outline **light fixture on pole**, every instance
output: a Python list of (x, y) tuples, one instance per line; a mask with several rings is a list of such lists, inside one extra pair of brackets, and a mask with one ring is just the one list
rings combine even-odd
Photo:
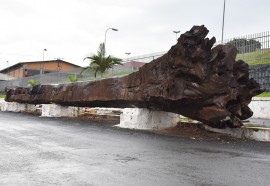
[(48, 50), (47, 49), (43, 49), (43, 62), (44, 60), (44, 52)]
[(131, 53), (129, 52), (124, 53), (127, 55), (127, 61), (130, 59), (128, 58)]
[(106, 35), (108, 30), (118, 31), (118, 29), (114, 28), (109, 28), (105, 31), (105, 35), (104, 46), (106, 45)]
[(48, 50), (44, 48), (43, 51), (43, 59), (42, 66), (40, 68), (40, 74), (44, 74), (44, 55), (45, 51), (46, 51)]
[[(104, 45), (104, 49), (106, 49), (106, 37), (107, 33), (109, 30), (118, 31), (118, 29), (114, 28), (108, 28), (105, 32), (105, 36)], [(112, 75), (113, 73), (113, 66), (112, 68)]]
[(174, 31), (172, 32), (176, 34), (176, 42), (178, 38), (177, 39), (177, 34), (180, 33), (180, 29), (179, 31)]

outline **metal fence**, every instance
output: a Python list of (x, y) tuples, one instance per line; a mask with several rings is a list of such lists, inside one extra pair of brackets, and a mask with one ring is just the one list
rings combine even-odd
[(148, 63), (155, 59), (156, 59), (161, 56), (165, 54), (168, 51), (162, 51), (164, 52), (159, 52), (148, 54), (137, 56), (132, 57), (123, 59), (123, 62), (135, 61)]
[[(268, 30), (267, 32), (263, 32), (244, 36), (227, 39), (222, 43), (225, 44), (229, 44), (235, 46), (238, 50), (237, 60), (241, 59), (251, 65), (264, 64), (270, 63), (270, 35)], [(215, 45), (222, 44), (220, 40), (219, 42), (215, 43), (217, 44)]]
[(8, 87), (26, 87), (30, 86), (29, 84), (29, 80), (34, 80), (41, 84), (55, 84), (71, 82), (70, 81), (68, 77), (70, 75), (72, 75), (78, 78), (78, 81), (86, 81), (97, 80), (99, 79), (113, 77), (125, 75), (133, 72), (137, 70), (135, 68), (135, 70), (131, 67), (125, 67), (124, 69), (120, 68), (121, 69), (110, 69), (107, 71), (101, 76), (101, 74), (97, 74), (96, 78), (93, 71), (89, 70), (82, 73), (82, 69), (80, 68), (71, 71), (61, 72), (57, 72), (49, 73), (41, 75), (37, 75), (28, 77), (15, 79), (11, 80), (3, 81), (0, 82), (0, 92), (5, 92), (5, 88)]
[(6, 86), (7, 87), (14, 87), (18, 86), (23, 87), (27, 87), (29, 83), (27, 82), (30, 80), (35, 80), (39, 82), (41, 84), (61, 83), (69, 81), (68, 80), (68, 75), (75, 75), (80, 74), (81, 69), (75, 69), (77, 70), (66, 72), (58, 72), (45, 74), (41, 75), (37, 75), (28, 77), (15, 79), (7, 81), (4, 81), (0, 82), (0, 92), (4, 92)]

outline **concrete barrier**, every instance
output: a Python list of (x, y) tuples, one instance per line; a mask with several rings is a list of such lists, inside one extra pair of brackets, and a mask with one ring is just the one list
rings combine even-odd
[(254, 97), (249, 105), (249, 106), (253, 112), (253, 114), (252, 118), (253, 118), (270, 119), (270, 98), (256, 97)]
[(140, 129), (158, 129), (171, 127), (176, 126), (179, 121), (180, 115), (172, 113), (160, 111), (153, 111), (148, 109), (134, 108), (125, 108), (120, 116), (120, 123), (118, 126), (123, 128)]
[(206, 130), (218, 133), (226, 134), (232, 136), (236, 138), (246, 139), (250, 139), (260, 141), (270, 141), (270, 128), (254, 127), (250, 127), (234, 128), (230, 128), (220, 129), (214, 128), (204, 125), (204, 126)]
[(18, 112), (22, 112), (35, 113), (40, 113), (40, 105), (24, 104), (13, 102), (0, 102), (0, 111)]
[(54, 104), (42, 104), (42, 109), (41, 116), (44, 117), (75, 117), (79, 116), (80, 112), (80, 108), (79, 107), (63, 106), (58, 105)]

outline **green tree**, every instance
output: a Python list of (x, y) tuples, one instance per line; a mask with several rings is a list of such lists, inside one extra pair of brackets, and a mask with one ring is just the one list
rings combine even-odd
[(253, 46), (252, 47), (252, 50), (256, 51), (257, 49), (261, 49), (261, 43), (258, 41), (254, 39), (249, 39), (249, 45)]
[(109, 55), (110, 56), (106, 56), (106, 52), (104, 43), (101, 43), (97, 52), (97, 54), (95, 54), (89, 57), (84, 58), (90, 60), (90, 63), (88, 67), (84, 68), (82, 72), (89, 69), (95, 72), (94, 73), (95, 79), (98, 72), (99, 73), (100, 73), (103, 78), (103, 73), (108, 69), (113, 67), (114, 65), (121, 64), (122, 60), (122, 59)]

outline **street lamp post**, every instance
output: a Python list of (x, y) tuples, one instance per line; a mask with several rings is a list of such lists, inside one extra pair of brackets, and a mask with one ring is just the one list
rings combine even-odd
[(105, 37), (104, 44), (104, 48), (106, 45), (106, 35), (108, 30), (118, 31), (118, 29), (114, 28), (108, 28), (105, 32)]
[(172, 32), (176, 34), (176, 42), (178, 38), (177, 39), (177, 34), (180, 33), (180, 29), (179, 31), (174, 31)]
[(43, 62), (44, 60), (44, 52), (48, 50), (47, 49), (43, 49)]
[(44, 74), (44, 54), (46, 50), (47, 52), (47, 49), (43, 49), (43, 59), (42, 66), (40, 68), (40, 74)]
[[(104, 49), (106, 49), (106, 37), (108, 30), (118, 31), (118, 29), (114, 28), (108, 28), (105, 32), (105, 36), (104, 45)], [(113, 66), (112, 69), (112, 75), (114, 73), (113, 70)]]
[(127, 55), (127, 63), (129, 59), (129, 55), (132, 53), (129, 52), (124, 53)]
[(224, 24), (225, 12), (225, 8), (226, 0), (224, 0), (223, 12), (223, 16), (222, 27), (222, 35), (221, 44), (223, 44), (223, 40), (224, 28)]

